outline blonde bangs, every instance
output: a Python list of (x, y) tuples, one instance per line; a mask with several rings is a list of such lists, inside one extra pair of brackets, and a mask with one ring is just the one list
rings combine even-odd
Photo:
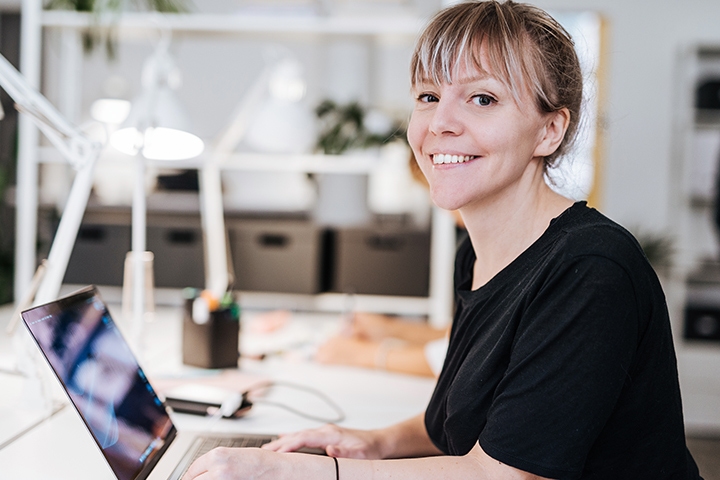
[[(442, 11), (418, 41), (411, 65), (411, 81), (413, 86), (426, 82), (434, 84), (452, 83), (458, 67), (475, 70), (492, 76), (507, 86), (512, 93), (517, 103), (522, 93), (534, 93), (527, 82), (537, 79), (538, 75), (534, 67), (525, 65), (522, 49), (532, 48), (532, 43), (528, 42), (525, 34), (515, 35), (507, 29), (502, 29), (503, 23), (489, 21), (489, 12), (468, 8), (468, 16), (459, 15), (449, 19), (443, 19)], [(481, 45), (486, 56), (486, 66), (481, 57)]]

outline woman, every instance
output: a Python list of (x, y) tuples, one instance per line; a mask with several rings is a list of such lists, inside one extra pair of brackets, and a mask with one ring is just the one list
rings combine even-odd
[[(417, 100), (407, 135), (419, 165), (428, 180), (433, 201), (444, 209), (459, 209), (470, 237), (459, 249), (456, 262), (456, 306), (447, 357), (426, 414), (382, 430), (356, 431), (331, 426), (285, 436), (261, 450), (216, 450), (195, 462), (186, 478), (422, 479), (426, 478), (489, 479), (698, 479), (698, 470), (686, 447), (676, 366), (666, 305), (661, 287), (637, 243), (629, 233), (594, 210), (556, 194), (545, 184), (545, 172), (569, 147), (577, 130), (582, 93), (580, 68), (569, 36), (549, 15), (527, 4), (488, 2), (462, 3), (438, 13), (420, 39), (412, 60), (412, 90)], [(323, 447), (332, 458), (282, 454), (304, 446)]]

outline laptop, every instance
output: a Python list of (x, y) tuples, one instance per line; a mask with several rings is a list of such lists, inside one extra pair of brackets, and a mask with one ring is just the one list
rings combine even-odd
[(195, 458), (217, 446), (259, 446), (277, 437), (267, 435), (233, 435), (178, 432), (168, 413), (168, 406), (156, 393), (110, 315), (96, 288), (90, 286), (66, 297), (22, 312), (23, 320), (118, 480), (179, 479)]

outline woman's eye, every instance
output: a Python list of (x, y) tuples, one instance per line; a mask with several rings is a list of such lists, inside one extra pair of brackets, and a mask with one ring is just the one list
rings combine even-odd
[(419, 102), (428, 103), (435, 102), (439, 101), (439, 98), (432, 94), (428, 93), (424, 93), (417, 96)]
[(488, 95), (484, 94), (481, 94), (473, 96), (473, 102), (478, 105), (481, 106), (488, 106), (495, 102), (494, 98)]

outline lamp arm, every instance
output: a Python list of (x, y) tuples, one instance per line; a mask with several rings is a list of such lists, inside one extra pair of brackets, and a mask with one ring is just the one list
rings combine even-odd
[(251, 122), (252, 117), (261, 103), (267, 90), (267, 84), (274, 65), (270, 65), (263, 70), (236, 108), (230, 122), (220, 135), (211, 154), (200, 169), (200, 195), (201, 217), (204, 234), (204, 240), (206, 275), (206, 288), (219, 298), (234, 280), (231, 276), (232, 265), (228, 260), (229, 254), (227, 243), (223, 209), (221, 174), (220, 167), (242, 140)]
[(36, 304), (51, 301), (57, 298), (70, 256), (87, 203), (92, 185), (94, 167), (103, 146), (98, 142), (91, 141), (87, 136), (70, 123), (45, 97), (32, 87), (21, 73), (16, 70), (4, 56), (0, 55), (0, 85), (14, 100), (19, 111), (30, 115), (33, 121), (77, 172), (51, 248), (45, 270), (35, 295), (28, 295), (27, 302)]
[(94, 161), (99, 155), (102, 145), (89, 139), (77, 128), (68, 121), (48, 100), (29, 84), (25, 78), (4, 56), (0, 55), (0, 85), (10, 96), (14, 100), (17, 110), (30, 116), (35, 124), (76, 170), (81, 168), (84, 164)]

